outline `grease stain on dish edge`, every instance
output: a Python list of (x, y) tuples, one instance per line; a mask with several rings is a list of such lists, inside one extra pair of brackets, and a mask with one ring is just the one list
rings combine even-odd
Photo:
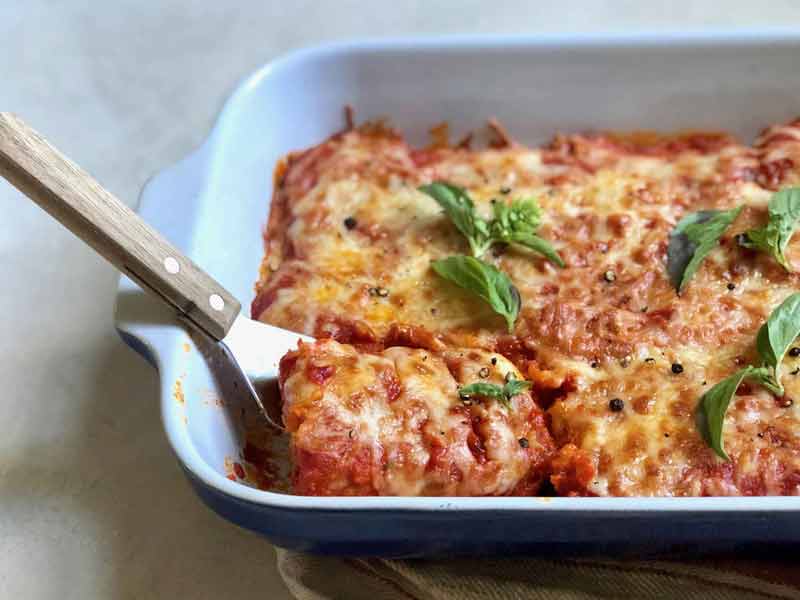
[(185, 394), (184, 394), (182, 381), (181, 379), (177, 379), (174, 384), (173, 389), (173, 398), (180, 404), (185, 404)]

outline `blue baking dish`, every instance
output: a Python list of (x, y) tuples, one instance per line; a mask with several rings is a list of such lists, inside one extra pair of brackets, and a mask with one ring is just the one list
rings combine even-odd
[[(140, 198), (139, 213), (249, 306), (263, 251), (262, 230), (268, 215), (273, 165), (287, 152), (314, 145), (343, 126), (342, 107), (352, 104), (359, 120), (386, 116), (414, 142), (424, 142), (428, 126), (446, 119), (455, 135), (480, 127), (488, 116), (497, 116), (517, 138), (532, 144), (547, 139), (557, 130), (657, 128), (670, 130), (688, 128), (726, 129), (750, 140), (762, 126), (800, 114), (800, 79), (796, 75), (800, 33), (791, 31), (671, 33), (516, 38), (480, 37), (351, 42), (298, 51), (269, 64), (245, 80), (228, 100), (208, 140), (188, 157), (149, 180)], [(214, 351), (200, 346), (163, 310), (123, 276), (119, 288), (117, 327), (126, 341), (160, 370), (162, 419), (170, 443), (198, 496), (223, 517), (262, 534), (281, 547), (336, 555), (425, 556), (448, 554), (570, 553), (617, 552), (641, 554), (680, 549), (714, 550), (756, 543), (800, 542), (800, 499), (787, 497), (743, 498), (318, 498), (260, 490), (229, 478), (231, 464), (239, 460), (242, 444), (241, 401), (214, 376)]]

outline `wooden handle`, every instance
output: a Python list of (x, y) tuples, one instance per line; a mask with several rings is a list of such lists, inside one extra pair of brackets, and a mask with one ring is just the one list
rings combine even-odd
[(195, 324), (216, 339), (223, 339), (241, 309), (240, 303), (217, 282), (163, 238), (131, 210), (98, 184), (94, 179), (64, 156), (18, 118), (8, 113), (0, 113), (0, 174), (55, 218), (123, 272), (176, 308)]

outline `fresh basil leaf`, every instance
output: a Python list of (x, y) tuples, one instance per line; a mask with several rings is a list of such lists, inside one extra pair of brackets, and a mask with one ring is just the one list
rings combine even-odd
[(496, 384), (481, 382), (477, 382), (459, 388), (459, 396), (463, 398), (470, 398), (474, 396), (480, 396), (492, 398), (500, 400), (505, 399), (504, 387)]
[(783, 397), (784, 391), (780, 381), (780, 366), (785, 354), (800, 333), (800, 293), (795, 293), (786, 298), (770, 315), (766, 322), (759, 329), (756, 340), (757, 350), (765, 365), (772, 368), (778, 395)]
[(718, 212), (713, 210), (707, 210), (687, 214), (677, 223), (670, 234), (667, 252), (667, 271), (673, 286), (680, 289), (686, 268), (694, 255), (697, 247), (689, 238), (685, 232), (687, 226), (697, 223), (704, 223), (710, 220)]
[(514, 233), (509, 241), (524, 246), (541, 254), (551, 262), (562, 268), (565, 267), (565, 263), (557, 252), (548, 241), (534, 234), (518, 234)]
[(785, 250), (800, 222), (800, 188), (789, 188), (776, 192), (771, 198), (768, 206), (769, 222), (763, 227), (747, 231), (742, 239), (742, 246), (756, 249), (770, 254), (788, 271), (792, 270), (785, 256)]
[(491, 245), (489, 230), (489, 224), (476, 213), (473, 201), (464, 189), (444, 182), (435, 182), (428, 185), (421, 186), (419, 190), (433, 198), (443, 209), (448, 217), (462, 234), (467, 238), (473, 255), (479, 258)]
[(771, 377), (769, 370), (763, 367), (759, 368), (747, 366), (718, 383), (701, 396), (698, 405), (696, 414), (698, 427), (706, 442), (716, 454), (725, 460), (730, 460), (724, 449), (722, 435), (725, 415), (730, 402), (739, 386), (745, 378), (752, 379), (759, 383), (763, 383)]
[(502, 403), (507, 409), (511, 407), (510, 399), (531, 387), (531, 382), (521, 380), (511, 379), (502, 386), (495, 384), (480, 382), (473, 383), (459, 388), (459, 395), (463, 398), (470, 398), (474, 396), (482, 396), (496, 399)]
[(693, 276), (706, 256), (718, 243), (722, 235), (738, 216), (743, 207), (738, 207), (727, 211), (715, 210), (706, 210), (688, 214), (680, 220), (671, 233), (667, 253), (667, 270), (671, 281), (680, 294), (686, 284)]
[(432, 262), (432, 267), (438, 275), (477, 295), (487, 302), (495, 312), (503, 316), (507, 321), (509, 332), (513, 331), (514, 324), (518, 316), (521, 304), (520, 294), (507, 275), (493, 266), (470, 256), (458, 255)]

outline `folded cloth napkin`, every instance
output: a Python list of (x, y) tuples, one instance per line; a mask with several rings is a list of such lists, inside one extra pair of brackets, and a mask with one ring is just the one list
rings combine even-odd
[(689, 600), (699, 599), (734, 600), (800, 598), (800, 572), (797, 557), (788, 556), (780, 560), (719, 560), (711, 559), (675, 562), (659, 561), (621, 561), (582, 559), (493, 559), (411, 560), (345, 559), (314, 556), (278, 549), (279, 570), (291, 593), (300, 600), (495, 600), (518, 599), (577, 600), (600, 598), (668, 599)]

